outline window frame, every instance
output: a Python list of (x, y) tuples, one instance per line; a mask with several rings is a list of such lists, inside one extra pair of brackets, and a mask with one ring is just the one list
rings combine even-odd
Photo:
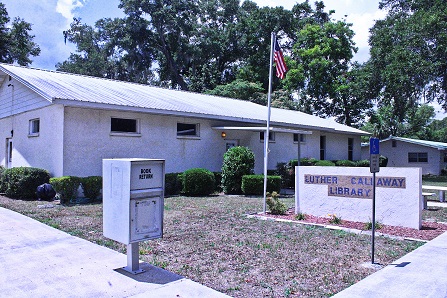
[[(200, 123), (195, 123), (181, 122), (177, 122), (176, 129), (176, 134), (177, 138), (182, 139), (200, 139)], [(188, 126), (194, 131), (194, 134), (183, 134), (180, 132), (184, 131), (183, 132), (187, 131), (187, 129), (179, 130), (179, 125)]]
[[(29, 119), (29, 125), (28, 136), (31, 137), (36, 137), (40, 135), (40, 118)], [(37, 122), (37, 125), (36, 124)], [(36, 128), (37, 127), (37, 130)]]
[(293, 133), (293, 143), (296, 144), (298, 143), (298, 135), (300, 135), (300, 143), (306, 143), (307, 140), (306, 135), (307, 134), (303, 134)]
[[(139, 136), (141, 135), (140, 126), (140, 119), (138, 118), (132, 118), (114, 117), (112, 116), (110, 119), (110, 135), (125, 136)], [(135, 130), (133, 131), (119, 130), (113, 130), (113, 119), (129, 121), (135, 121)]]
[(408, 152), (408, 163), (428, 163), (428, 152)]
[[(274, 143), (275, 141), (275, 132), (271, 131), (269, 133), (269, 143)], [(261, 131), (259, 137), (260, 142), (263, 143), (264, 143), (264, 137), (265, 131)]]

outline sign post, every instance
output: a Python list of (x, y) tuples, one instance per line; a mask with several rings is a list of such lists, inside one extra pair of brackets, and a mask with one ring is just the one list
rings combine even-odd
[(373, 173), (373, 187), (372, 210), (372, 223), (371, 246), (371, 263), (374, 264), (375, 238), (375, 200), (376, 178), (376, 172), (380, 172), (379, 155), (379, 139), (372, 137), (370, 140), (370, 172)]

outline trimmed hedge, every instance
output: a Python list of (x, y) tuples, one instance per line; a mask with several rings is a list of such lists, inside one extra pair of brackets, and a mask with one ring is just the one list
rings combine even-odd
[(229, 194), (239, 194), (242, 192), (241, 188), (242, 180), (243, 175), (249, 175), (253, 173), (254, 166), (255, 160), (254, 154), (249, 148), (240, 146), (236, 146), (229, 149), (224, 155), (224, 159), (222, 169), (222, 186), (224, 193)]
[(3, 170), (2, 179), (2, 190), (4, 190), (6, 196), (11, 198), (30, 199), (37, 199), (36, 190), (39, 185), (49, 182), (50, 178), (49, 172), (43, 169), (36, 168), (30, 167), (16, 167), (12, 168)]
[(85, 177), (81, 178), (81, 183), (85, 197), (90, 199), (92, 200), (96, 200), (100, 196), (102, 187), (102, 176), (87, 176), (89, 177)]
[(222, 173), (220, 172), (213, 172), (215, 179), (215, 192), (221, 193), (223, 191), (222, 184)]
[(0, 193), (4, 193), (6, 189), (6, 184), (3, 183), (3, 174), (5, 170), (6, 169), (2, 166), (0, 166)]
[(92, 201), (96, 200), (100, 196), (102, 187), (102, 176), (90, 176), (86, 177), (68, 176), (62, 176), (64, 177), (51, 178), (50, 183), (59, 195), (60, 200), (62, 204), (68, 204), (71, 200), (75, 200), (77, 196), (77, 191), (80, 184), (83, 190), (84, 196)]
[(214, 191), (215, 179), (214, 174), (210, 171), (206, 169), (200, 168), (194, 168), (186, 171), (182, 174), (183, 188), (183, 192), (188, 196), (206, 196), (212, 194)]
[(356, 161), (356, 167), (369, 167), (370, 165), (370, 161), (365, 159), (366, 160), (362, 160)]
[(52, 178), (50, 179), (50, 183), (59, 195), (61, 205), (62, 204), (68, 204), (72, 199), (76, 199), (76, 195), (78, 187), (82, 180), (80, 177), (72, 176), (61, 176), (63, 177)]
[(344, 167), (356, 167), (356, 162), (348, 160), (339, 160), (335, 162), (336, 167), (337, 166)]
[[(264, 175), (244, 175), (242, 178), (242, 188), (241, 186), (242, 192), (246, 195), (263, 195), (264, 189)], [(267, 176), (267, 192), (280, 192), (281, 186), (281, 176)]]
[(168, 173), (166, 174), (165, 175), (165, 196), (179, 195), (182, 190), (182, 179), (181, 177), (182, 173)]
[(335, 163), (331, 161), (327, 160), (320, 160), (316, 162), (315, 165), (316, 166), (335, 166)]

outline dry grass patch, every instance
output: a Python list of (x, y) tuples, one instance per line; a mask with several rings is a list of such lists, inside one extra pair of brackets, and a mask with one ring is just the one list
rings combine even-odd
[[(216, 196), (201, 198), (175, 197), (165, 199), (164, 238), (157, 240), (140, 243), (140, 254), (142, 260), (176, 273), (234, 297), (316, 297), (329, 296), (342, 290), (371, 274), (372, 270), (361, 267), (360, 264), (370, 261), (370, 238), (339, 231), (334, 231), (291, 223), (285, 223), (248, 219), (244, 214), (262, 211), (262, 199), (233, 196)], [(0, 206), (12, 209), (65, 231), (71, 234), (125, 253), (125, 246), (102, 237), (102, 204), (71, 206), (62, 206), (53, 202), (54, 208), (41, 208), (37, 206), (48, 203), (11, 200), (0, 196)], [(376, 261), (385, 265), (423, 244), (415, 242), (393, 240), (379, 236), (376, 241)]]

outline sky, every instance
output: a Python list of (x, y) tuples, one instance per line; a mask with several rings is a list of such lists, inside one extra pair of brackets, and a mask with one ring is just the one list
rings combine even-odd
[[(41, 54), (37, 57), (30, 57), (33, 61), (31, 67), (54, 70), (56, 63), (65, 61), (69, 56), (71, 52), (75, 52), (75, 46), (69, 43), (65, 44), (62, 32), (68, 28), (74, 17), (81, 18), (82, 23), (93, 25), (99, 19), (108, 17), (112, 18), (125, 16), (118, 7), (120, 0), (0, 0), (5, 5), (11, 20), (19, 17), (32, 24), (32, 34), (35, 35), (34, 41), (41, 47)], [(378, 9), (379, 0), (324, 0), (326, 11), (335, 10), (334, 19), (340, 20), (346, 17), (346, 21), (353, 24), (352, 28), (355, 32), (354, 42), (359, 49), (358, 53), (354, 56), (354, 61), (365, 62), (369, 56), (369, 48), (368, 44), (369, 30), (373, 25), (375, 20), (384, 18), (385, 12)], [(294, 4), (304, 2), (304, 0), (254, 0), (260, 6), (282, 6), (287, 9), (291, 9)], [(316, 1), (312, 0), (310, 4)]]

